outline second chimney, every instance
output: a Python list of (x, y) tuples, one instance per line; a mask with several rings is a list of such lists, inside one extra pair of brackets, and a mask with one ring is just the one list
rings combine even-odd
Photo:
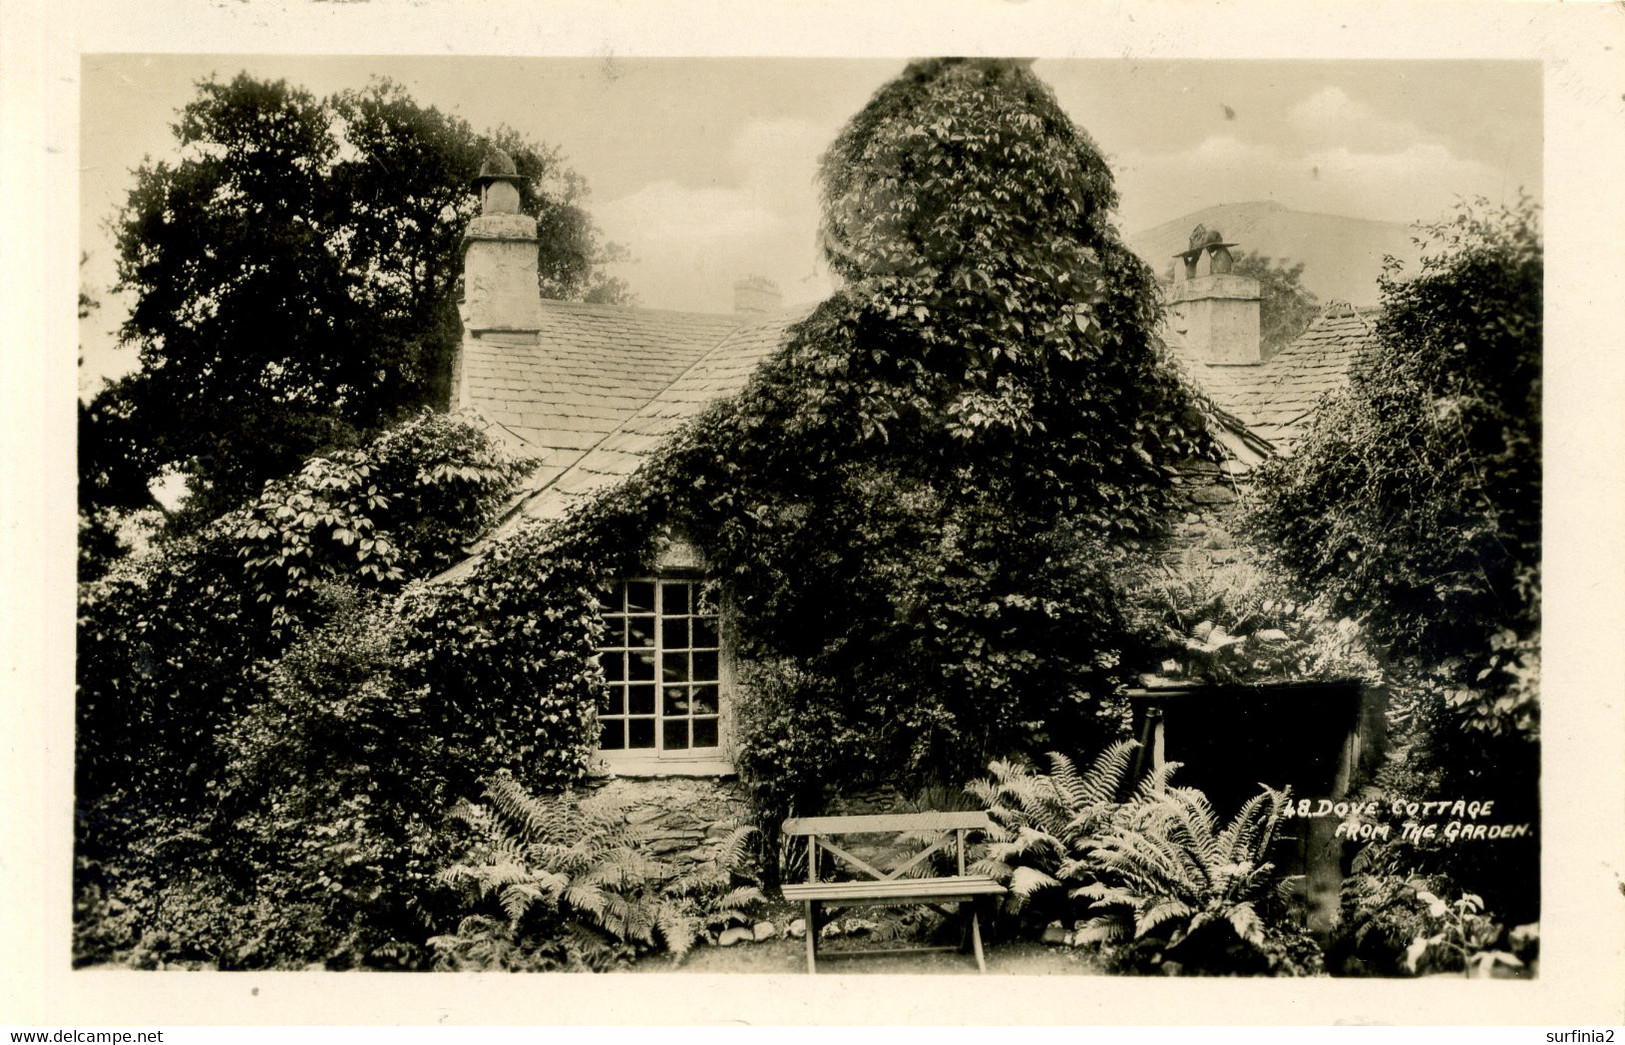
[(1229, 249), (1236, 244), (1223, 242), (1221, 234), (1198, 227), (1192, 234), (1190, 248), (1175, 256), (1174, 282), (1167, 301), (1171, 324), (1182, 331), (1188, 353), (1207, 364), (1255, 365), (1265, 361), (1261, 341), (1260, 316), (1261, 287), (1258, 280), (1231, 272), (1232, 259)]
[(778, 311), (781, 307), (781, 295), (778, 285), (772, 280), (757, 275), (736, 281), (734, 285), (734, 313), (739, 314), (768, 314)]

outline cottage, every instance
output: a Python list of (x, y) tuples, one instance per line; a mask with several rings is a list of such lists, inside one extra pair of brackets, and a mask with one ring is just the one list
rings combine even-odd
[[(559, 519), (584, 497), (630, 476), (650, 453), (708, 404), (737, 393), (810, 308), (783, 309), (773, 283), (756, 277), (735, 284), (735, 313), (718, 315), (543, 300), (538, 296), (534, 222), (521, 214), (512, 163), (498, 153), (478, 178), (483, 208), (466, 233), (464, 332), (454, 378), (453, 407), (478, 414), (499, 438), (540, 463), (487, 542), (505, 536), (527, 519)], [(1299, 439), (1320, 395), (1341, 383), (1370, 333), (1369, 315), (1341, 306), (1329, 307), (1293, 345), (1267, 359), (1259, 347), (1258, 282), (1227, 271), (1228, 245), (1215, 241), (1189, 251), (1171, 296), (1168, 341), (1218, 409), (1216, 433), (1233, 457), (1223, 465), (1194, 465), (1176, 478), (1184, 502), (1172, 549), (1195, 567), (1212, 560), (1212, 533), (1222, 532), (1237, 500), (1236, 484), (1251, 466)], [(603, 760), (619, 775), (712, 776), (730, 773), (729, 662), (695, 549), (674, 540), (649, 576), (625, 579), (605, 611), (610, 633), (602, 652), (610, 697), (601, 712)]]

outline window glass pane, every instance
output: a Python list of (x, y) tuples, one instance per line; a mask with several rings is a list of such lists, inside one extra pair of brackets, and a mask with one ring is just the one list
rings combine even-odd
[(653, 684), (634, 684), (628, 688), (628, 703), (629, 713), (635, 715), (650, 714), (654, 713), (655, 693), (655, 688)]
[(688, 721), (684, 719), (669, 719), (664, 722), (663, 729), (663, 748), (670, 750), (682, 750), (689, 748), (688, 737)]
[(655, 645), (655, 626), (653, 617), (640, 617), (636, 616), (628, 619), (628, 646), (650, 648)]
[(663, 679), (668, 682), (685, 681), (689, 678), (688, 654), (684, 652), (668, 653), (663, 654), (662, 661)]
[(662, 647), (669, 650), (687, 648), (689, 644), (689, 619), (665, 617), (662, 621)]
[(628, 613), (655, 613), (654, 594), (654, 584), (650, 582), (629, 582), (626, 586)]
[(602, 642), (604, 647), (621, 647), (626, 645), (625, 616), (607, 615), (604, 619), (605, 630)]
[(624, 700), (625, 694), (624, 689), (619, 686), (610, 686), (608, 689), (607, 704), (604, 710), (609, 714), (614, 715), (624, 714)]
[(629, 678), (636, 681), (653, 680), (655, 676), (655, 656), (653, 652), (636, 651), (628, 654)]
[(654, 719), (650, 718), (635, 718), (628, 720), (628, 747), (632, 749), (646, 749), (655, 747)]
[(697, 652), (693, 654), (693, 678), (698, 681), (715, 681), (719, 678), (718, 671), (718, 654), (714, 652)]
[(687, 582), (670, 582), (662, 584), (662, 612), (671, 615), (682, 615), (689, 613), (689, 601), (691, 585)]
[(718, 687), (714, 685), (695, 686), (693, 693), (693, 710), (696, 715), (707, 714), (716, 714), (718, 710)]
[(624, 722), (620, 720), (603, 720), (601, 724), (600, 747), (606, 750), (620, 750), (625, 748), (625, 739)]
[(708, 647), (714, 647), (718, 645), (715, 619), (710, 618), (695, 618), (692, 622), (692, 644), (695, 648)]
[(601, 661), (606, 681), (613, 682), (623, 680), (625, 676), (625, 654), (617, 652), (602, 654)]
[(695, 718), (692, 723), (693, 727), (693, 748), (712, 748), (718, 746), (718, 720), (714, 718)]
[(689, 692), (686, 687), (676, 686), (666, 686), (663, 692), (663, 715), (684, 715), (688, 714)]
[(693, 613), (715, 617), (718, 613), (717, 586), (715, 582), (706, 582), (697, 588)]

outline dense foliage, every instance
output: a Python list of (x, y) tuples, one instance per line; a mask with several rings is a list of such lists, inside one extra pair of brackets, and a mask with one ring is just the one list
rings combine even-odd
[[(475, 591), (445, 607), (426, 594), (407, 596), (398, 615), (368, 606), (363, 596), (387, 596), (418, 571), (434, 569), (486, 527), (524, 469), (497, 456), (483, 435), (459, 422), (426, 412), (359, 450), (323, 460), (269, 486), (260, 505), (230, 513), (191, 536), (167, 540), (80, 589), (76, 762), (77, 862), (84, 952), (164, 938), (155, 918), (192, 924), (175, 938), (197, 938), (207, 925), (238, 940), (239, 921), (262, 904), (280, 918), (325, 925), (324, 896), (294, 895), (230, 876), (256, 866), (310, 871), (302, 890), (320, 874), (291, 857), (302, 852), (319, 863), (314, 837), (367, 831), (382, 818), (391, 845), (403, 848), (453, 783), (466, 790), (481, 770), (533, 752), (537, 715), (561, 714), (590, 700), (562, 683), (556, 698), (528, 702), (429, 653), (425, 632), (454, 627), (503, 651), (524, 645), (512, 634), (527, 625), (504, 618), (487, 627)], [(548, 604), (525, 607), (579, 636), (573, 647), (542, 626), (541, 637), (575, 653), (578, 676), (590, 647), (590, 592), (564, 582), (555, 597), (576, 602), (574, 618)], [(587, 727), (576, 710), (576, 732), (554, 731), (567, 754), (533, 762), (539, 771), (579, 775)], [(494, 666), (519, 686), (537, 681), (521, 660), (539, 656), (527, 646)], [(393, 778), (388, 817), (360, 815), (375, 777), (380, 785)], [(325, 595), (319, 581), (344, 582), (354, 593)], [(365, 860), (350, 870), (377, 875), (376, 861)]]
[(144, 557), (121, 562), (102, 579), (81, 586), (78, 655), (78, 785), (82, 795), (104, 795), (117, 790), (194, 802), (219, 763), (211, 745), (221, 726), (245, 710), (247, 695), (256, 691), (259, 662), (279, 655), (298, 629), (321, 618), (312, 591), (320, 581), (345, 579), (364, 589), (393, 591), (408, 578), (441, 565), (489, 525), (498, 506), (527, 468), (500, 457), (484, 435), (460, 422), (425, 412), (361, 448), (312, 459), (294, 476), (268, 483), (258, 504), (226, 514), (189, 537), (162, 542)]
[[(1331, 400), (1296, 455), (1264, 469), (1255, 526), (1301, 585), (1329, 597), (1333, 613), (1357, 618), (1385, 652), (1403, 764), (1390, 768), (1389, 791), (1429, 799), (1494, 799), (1501, 817), (1513, 822), (1538, 820), (1538, 682), (1540, 658), (1542, 249), (1535, 211), (1528, 204), (1496, 212), (1466, 206), (1451, 220), (1429, 227), (1420, 271), (1407, 279), (1390, 270), (1382, 282), (1384, 305), (1373, 351), (1356, 365), (1349, 390)], [(1538, 844), (1531, 838), (1499, 846), (1492, 861), (1474, 846), (1415, 853), (1418, 867), (1455, 871), (1461, 881), (1515, 918), (1532, 914), (1538, 878)]]
[(141, 486), (165, 469), (187, 478), (189, 522), (198, 524), (236, 506), (317, 449), (355, 443), (374, 429), (424, 405), (445, 405), (458, 326), (456, 307), (462, 234), (477, 205), (469, 184), (493, 145), (508, 150), (520, 170), (521, 208), (541, 222), (541, 293), (561, 298), (615, 292), (593, 268), (602, 253), (580, 203), (584, 187), (551, 149), (535, 147), (508, 130), (479, 135), (463, 120), (420, 106), (387, 81), (322, 99), (287, 84), (239, 76), (228, 83), (204, 81), (173, 127), (180, 159), (143, 164), (117, 223), (120, 288), (134, 295), (121, 338), (140, 351), (141, 369), (102, 391), (107, 406), (91, 411), (109, 440), (137, 445), (143, 452), (119, 463), (123, 483)]
[(1277, 825), (1288, 793), (1266, 789), (1246, 803), (1229, 824), (1222, 824), (1202, 792), (1168, 785), (1178, 763), (1135, 777), (1138, 745), (1125, 741), (1110, 746), (1083, 772), (1065, 755), (1050, 753), (1051, 773), (1039, 773), (1019, 763), (993, 762), (991, 776), (973, 783), (967, 790), (985, 804), (996, 826), (976, 870), (1008, 885), (1006, 910), (1077, 927), (1068, 937), (1076, 945), (1098, 948), (1107, 967), (1118, 971), (1199, 974), (1269, 973), (1294, 975), (1320, 971), (1319, 949), (1297, 926), (1280, 889), (1283, 874), (1270, 859)]
[(823, 158), (824, 250), (845, 285), (790, 332), (786, 344), (738, 398), (709, 410), (628, 486), (601, 500), (575, 524), (594, 554), (611, 560), (627, 547), (646, 552), (649, 520), (663, 520), (699, 545), (729, 593), (730, 633), (743, 660), (753, 663), (740, 713), (739, 765), (769, 812), (817, 807), (825, 791), (882, 770), (896, 779), (966, 779), (994, 755), (1054, 738), (1111, 735), (1121, 726), (1121, 708), (1107, 698), (1120, 686), (1124, 630), (1108, 538), (1153, 533), (1164, 505), (1166, 462), (1209, 451), (1203, 418), (1157, 354), (1154, 281), (1110, 226), (1111, 177), (1095, 148), (1022, 62), (930, 61), (911, 64), (852, 120)]
[(1129, 617), (1158, 662), (1159, 675), (1219, 684), (1358, 679), (1376, 683), (1381, 676), (1359, 624), (1348, 617), (1332, 618), (1325, 599), (1298, 602), (1284, 583), (1249, 560), (1207, 570), (1172, 571), (1159, 564), (1143, 570), (1131, 586)]
[(1310, 324), (1320, 308), (1315, 295), (1302, 285), (1301, 279), (1305, 266), (1301, 261), (1293, 265), (1288, 258), (1277, 261), (1268, 256), (1255, 252), (1241, 251), (1234, 256), (1232, 273), (1257, 279), (1260, 284), (1260, 342), (1266, 358), (1289, 346)]

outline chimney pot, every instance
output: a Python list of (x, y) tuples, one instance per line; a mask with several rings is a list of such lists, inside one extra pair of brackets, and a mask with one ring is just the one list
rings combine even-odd
[(736, 281), (734, 285), (734, 313), (739, 314), (768, 314), (778, 311), (781, 307), (782, 296), (778, 285), (772, 280), (759, 276), (751, 276)]
[[(1229, 249), (1237, 244), (1225, 242), (1220, 232), (1198, 225), (1191, 235), (1188, 249), (1175, 255), (1184, 264), (1176, 266), (1176, 275), (1182, 268), (1184, 277), (1173, 285), (1168, 304), (1171, 325), (1184, 331), (1184, 342), (1187, 352), (1204, 363), (1242, 365), (1264, 363), (1260, 325), (1261, 286), (1256, 279), (1233, 273), (1233, 258)], [(1198, 274), (1198, 262), (1205, 253), (1208, 257), (1207, 274)]]

